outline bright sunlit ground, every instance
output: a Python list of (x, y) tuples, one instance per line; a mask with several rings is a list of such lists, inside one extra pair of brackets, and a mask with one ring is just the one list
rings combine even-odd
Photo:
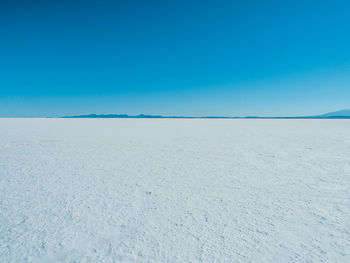
[(350, 262), (350, 120), (260, 120), (156, 119), (0, 119), (0, 262), (322, 262)]

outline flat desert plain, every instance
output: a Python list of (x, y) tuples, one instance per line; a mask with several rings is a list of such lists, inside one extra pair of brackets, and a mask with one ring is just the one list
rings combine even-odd
[(350, 120), (182, 119), (4, 119), (0, 120), (0, 262), (350, 262)]

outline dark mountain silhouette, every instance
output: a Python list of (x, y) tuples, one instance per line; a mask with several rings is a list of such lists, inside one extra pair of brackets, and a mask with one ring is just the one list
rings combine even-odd
[(238, 117), (216, 116), (195, 117), (179, 116), (172, 116), (150, 115), (140, 114), (138, 115), (116, 114), (90, 114), (86, 115), (66, 116), (61, 118), (183, 118), (192, 119), (196, 118), (207, 119), (346, 119), (350, 118), (350, 110), (343, 110), (332, 112), (320, 115), (311, 116), (289, 117), (262, 117), (256, 116)]
[(163, 118), (163, 116), (157, 115), (146, 115), (142, 114), (134, 116), (132, 116), (125, 114), (91, 114), (87, 115), (83, 115), (71, 116), (66, 116), (62, 118)]

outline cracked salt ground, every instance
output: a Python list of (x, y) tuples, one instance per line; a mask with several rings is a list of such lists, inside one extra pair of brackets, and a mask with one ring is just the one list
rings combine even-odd
[(0, 262), (350, 262), (350, 146), (350, 122), (346, 120), (255, 120), (127, 119), (0, 119)]

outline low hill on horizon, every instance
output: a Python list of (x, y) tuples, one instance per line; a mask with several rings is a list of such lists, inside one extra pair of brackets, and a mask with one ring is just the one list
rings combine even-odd
[(220, 118), (225, 119), (239, 119), (237, 118), (244, 119), (345, 119), (350, 118), (350, 109), (345, 109), (339, 111), (331, 112), (320, 115), (311, 116), (289, 117), (270, 117), (248, 116), (244, 117), (216, 116), (193, 117), (185, 116), (172, 116), (152, 115), (138, 114), (140, 115), (117, 114), (91, 114), (83, 115), (65, 116), (61, 118), (187, 118), (191, 119), (195, 118), (208, 119), (216, 119)]
[(319, 117), (350, 117), (350, 109), (346, 109), (342, 110), (333, 112), (331, 112), (325, 114), (317, 116)]

